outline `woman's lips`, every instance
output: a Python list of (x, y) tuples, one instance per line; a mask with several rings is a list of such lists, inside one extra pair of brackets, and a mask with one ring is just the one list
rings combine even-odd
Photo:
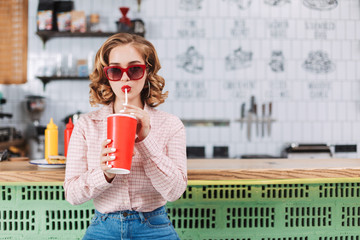
[(124, 85), (121, 89), (125, 94), (125, 90), (126, 88), (128, 93), (131, 91), (131, 87), (127, 85)]

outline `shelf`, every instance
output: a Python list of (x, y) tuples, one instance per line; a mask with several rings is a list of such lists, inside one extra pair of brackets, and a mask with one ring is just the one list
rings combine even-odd
[(52, 77), (44, 76), (36, 76), (36, 78), (40, 79), (42, 81), (44, 90), (45, 90), (46, 83), (47, 84), (52, 81), (61, 81), (76, 80), (87, 81), (89, 80), (89, 76), (84, 77), (74, 76), (50, 76)]
[(44, 46), (46, 42), (52, 38), (71, 37), (107, 37), (112, 35), (116, 33), (117, 32), (93, 32), (77, 33), (67, 32), (49, 31), (39, 31), (35, 33), (43, 40)]
[(229, 120), (215, 119), (181, 119), (181, 120), (185, 126), (192, 127), (211, 127), (215, 126), (222, 127), (226, 127), (230, 125), (230, 121)]
[[(77, 32), (66, 32), (52, 31), (45, 30), (41, 31), (37, 31), (36, 33), (42, 40), (45, 47), (46, 42), (51, 39), (54, 38), (76, 37), (108, 37), (115, 34), (120, 32), (83, 32), (85, 33)], [(141, 32), (136, 32), (135, 33), (134, 28), (130, 28), (130, 30), (126, 32), (139, 35), (144, 37), (145, 33), (145, 29)], [(139, 20), (133, 20), (135, 21), (131, 21), (134, 26), (135, 22), (139, 22)], [(139, 29), (143, 29), (143, 23), (140, 19), (142, 26), (142, 28)]]

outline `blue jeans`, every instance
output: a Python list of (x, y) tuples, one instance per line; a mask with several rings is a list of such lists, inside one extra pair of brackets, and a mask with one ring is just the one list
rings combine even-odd
[(167, 215), (166, 208), (163, 206), (151, 212), (138, 212), (129, 210), (121, 211), (105, 214), (99, 212), (95, 209), (95, 215), (91, 221), (91, 223), (87, 230), (83, 239), (84, 240), (95, 239), (93, 240), (101, 239), (108, 240), (112, 239), (123, 240), (137, 239), (146, 240), (150, 239), (163, 240), (178, 240), (180, 239), (176, 232)]

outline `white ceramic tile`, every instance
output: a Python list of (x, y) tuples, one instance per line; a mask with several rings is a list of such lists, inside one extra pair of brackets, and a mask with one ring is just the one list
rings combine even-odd
[(349, 121), (355, 121), (356, 119), (357, 112), (356, 105), (355, 103), (351, 102), (347, 101), (349, 102), (346, 102), (346, 111), (347, 111), (346, 115), (346, 119)]
[(217, 144), (220, 145), (220, 144), (224, 146), (228, 146), (226, 145), (228, 144), (230, 139), (231, 139), (231, 132), (230, 127), (219, 127), (219, 131), (218, 140)]
[[(354, 143), (358, 143), (357, 149), (359, 149), (360, 145), (359, 147), (359, 139), (360, 125), (359, 121), (355, 121), (357, 122), (352, 122), (352, 132), (353, 132), (351, 141), (356, 142)], [(357, 155), (360, 156), (360, 154)]]
[(37, 13), (38, 5), (38, 0), (30, 0), (28, 3), (28, 14), (29, 18), (36, 17)]
[(341, 101), (336, 103), (336, 110), (337, 118), (335, 118), (341, 122), (345, 122), (344, 121), (348, 120), (347, 111), (348, 113), (347, 109), (348, 111), (347, 107), (347, 103), (343, 101)]
[(187, 146), (195, 145), (198, 140), (199, 133), (198, 132), (196, 128), (192, 128), (188, 127), (184, 129), (186, 129), (186, 136), (187, 142)]
[(360, 85), (359, 81), (352, 81), (351, 84), (351, 91), (350, 91), (352, 98), (351, 100), (354, 101), (360, 101), (360, 93), (359, 95), (360, 89)]
[(348, 18), (352, 20), (359, 20), (359, 10), (358, 12), (359, 6), (359, 2), (357, 1), (348, 1), (349, 7), (347, 8), (349, 11), (349, 13)]

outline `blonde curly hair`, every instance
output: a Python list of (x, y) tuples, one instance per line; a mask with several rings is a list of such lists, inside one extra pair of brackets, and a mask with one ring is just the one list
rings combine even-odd
[(103, 68), (109, 65), (109, 55), (112, 49), (120, 45), (131, 44), (142, 56), (146, 64), (147, 78), (145, 82), (143, 90), (141, 92), (141, 99), (143, 103), (145, 103), (151, 107), (155, 107), (163, 103), (167, 97), (168, 92), (162, 93), (165, 83), (164, 78), (157, 74), (161, 67), (156, 51), (152, 43), (151, 43), (144, 38), (135, 34), (123, 33), (117, 33), (108, 38), (98, 51), (95, 57), (95, 64), (93, 72), (90, 75), (90, 102), (91, 106), (96, 106), (99, 104), (107, 105), (115, 101), (115, 95), (111, 88), (108, 80), (104, 72)]

